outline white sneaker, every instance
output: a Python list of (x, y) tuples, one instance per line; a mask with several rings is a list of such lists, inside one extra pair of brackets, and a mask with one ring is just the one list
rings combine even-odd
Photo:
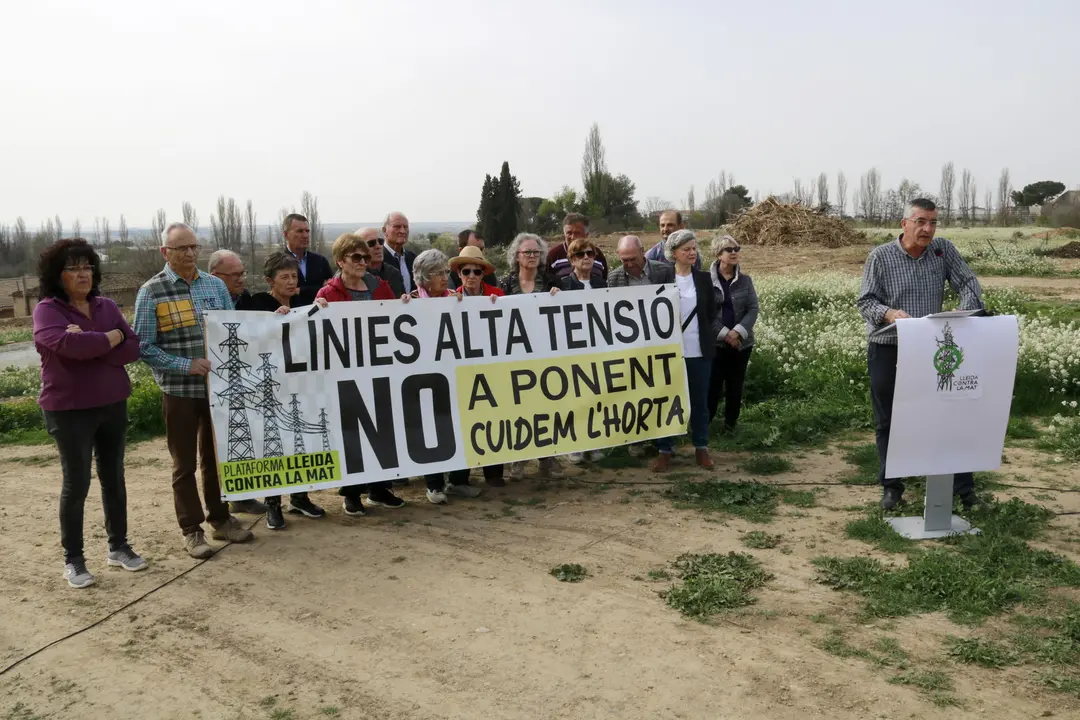
[(427, 489), (426, 493), (428, 501), (433, 504), (447, 504), (447, 495), (442, 491)]
[(481, 488), (465, 484), (448, 484), (446, 487), (445, 494), (471, 498), (477, 498), (482, 492)]
[(519, 480), (523, 479), (525, 471), (525, 463), (521, 460), (516, 462), (510, 463), (508, 476), (510, 480)]
[(644, 445), (640, 443), (631, 443), (627, 448), (628, 455), (635, 458), (640, 457), (644, 455)]
[(584, 461), (584, 457), (583, 453), (579, 452), (572, 452), (567, 455), (567, 460), (573, 465), (580, 465)]
[(604, 458), (604, 453), (599, 450), (590, 451), (589, 458), (592, 462), (598, 462)]

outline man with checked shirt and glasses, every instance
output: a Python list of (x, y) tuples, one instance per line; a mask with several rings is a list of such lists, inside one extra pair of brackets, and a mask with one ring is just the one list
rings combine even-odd
[[(209, 521), (214, 540), (245, 543), (254, 537), (231, 513), (221, 496), (211, 422), (206, 378), (212, 368), (204, 350), (203, 312), (213, 310), (233, 309), (233, 302), (224, 281), (196, 268), (199, 247), (195, 233), (185, 223), (171, 223), (162, 234), (161, 253), (166, 262), (165, 268), (141, 287), (137, 295), (133, 328), (139, 338), (141, 357), (150, 367), (161, 390), (168, 448), (173, 460), (172, 486), (177, 519), (183, 533), (185, 549), (192, 558), (207, 559), (214, 553), (206, 541), (202, 527), (203, 520)], [(204, 514), (195, 477), (196, 465), (201, 466)]]
[[(959, 310), (978, 310), (983, 308), (979, 282), (954, 245), (946, 239), (935, 237), (937, 226), (937, 208), (933, 201), (923, 198), (912, 200), (902, 221), (903, 231), (897, 239), (871, 250), (866, 262), (857, 306), (866, 323), (868, 338), (867, 357), (872, 407), (876, 426), (876, 442), (880, 465), (877, 477), (883, 488), (881, 507), (890, 511), (903, 503), (904, 484), (900, 478), (885, 478), (885, 471), (897, 368), (897, 336), (895, 327), (887, 327), (898, 319), (923, 317), (942, 311), (945, 282), (949, 283), (960, 299)], [(967, 509), (982, 504), (975, 492), (972, 473), (959, 473), (954, 476), (954, 491)]]

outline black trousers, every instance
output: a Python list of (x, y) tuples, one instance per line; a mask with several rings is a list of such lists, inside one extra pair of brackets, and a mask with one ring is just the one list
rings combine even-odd
[[(878, 473), (879, 482), (885, 488), (894, 488), (903, 491), (904, 485), (901, 478), (885, 478), (886, 459), (888, 450), (897, 368), (897, 346), (869, 342), (867, 353), (867, 362), (870, 381), (871, 400), (875, 423), (876, 443), (880, 466)], [(956, 473), (954, 477), (954, 493), (961, 495), (971, 492), (974, 488), (973, 473)]]
[[(442, 473), (424, 475), (429, 490), (444, 491), (447, 480), (446, 474)], [(468, 485), (469, 481), (470, 469), (454, 470), (448, 474), (449, 484), (460, 485)], [(503, 477), (503, 464), (482, 467), (485, 480), (489, 480), (493, 478), (500, 479)]]
[(96, 456), (97, 475), (100, 483), (109, 550), (119, 550), (127, 547), (127, 514), (124, 469), (125, 435), (127, 427), (126, 400), (96, 408), (60, 411), (44, 411), (46, 428), (57, 444), (63, 475), (59, 513), (62, 545), (66, 562), (85, 561), (83, 550), (84, 505), (91, 483), (92, 459)]
[(392, 490), (393, 486), (393, 481), (382, 481), (373, 483), (361, 485), (343, 486), (338, 491), (340, 496), (358, 499), (364, 494), (368, 494), (373, 490), (377, 491), (384, 490)]
[(724, 397), (724, 421), (726, 427), (735, 427), (740, 414), (747, 367), (753, 347), (737, 350), (724, 343), (717, 346), (717, 352), (713, 362), (708, 393), (708, 406), (710, 423), (716, 416), (721, 398)]

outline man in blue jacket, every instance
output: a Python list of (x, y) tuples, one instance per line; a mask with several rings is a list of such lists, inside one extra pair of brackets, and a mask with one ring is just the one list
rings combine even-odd
[(326, 258), (316, 253), (308, 251), (311, 231), (307, 218), (297, 213), (291, 213), (283, 220), (283, 232), (286, 252), (299, 263), (299, 299), (305, 305), (314, 303), (316, 294), (334, 275), (329, 262)]

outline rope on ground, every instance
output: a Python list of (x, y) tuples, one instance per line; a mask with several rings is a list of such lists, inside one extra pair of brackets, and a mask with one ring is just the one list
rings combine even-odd
[[(146, 598), (190, 573), (208, 562), (212, 557), (201, 560), (191, 567), (172, 577), (138, 597), (90, 624), (76, 630), (41, 647), (27, 654), (0, 670), (0, 678), (18, 666), (45, 651), (68, 640), (78, 636), (102, 624), (137, 604)], [(230, 541), (215, 551), (214, 556), (234, 543)], [(258, 517), (252, 524), (246, 527), (249, 531), (260, 521)]]

